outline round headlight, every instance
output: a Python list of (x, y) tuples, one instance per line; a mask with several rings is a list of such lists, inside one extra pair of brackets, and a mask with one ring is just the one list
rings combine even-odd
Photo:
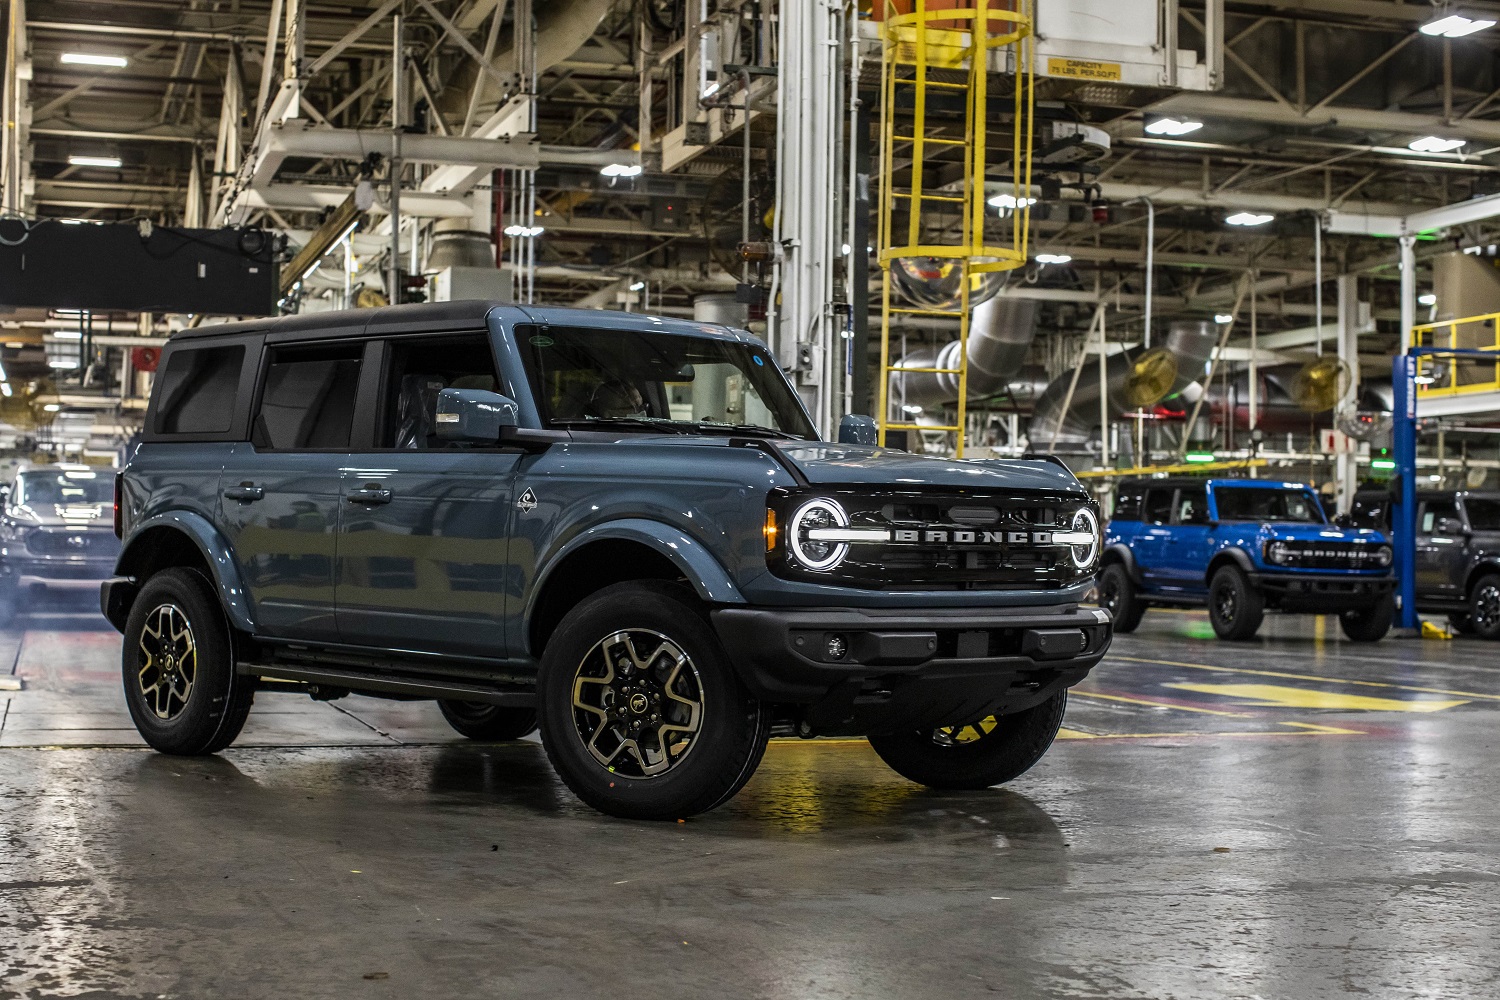
[(1080, 508), (1072, 517), (1071, 530), (1076, 533), (1087, 533), (1090, 537), (1090, 541), (1083, 544), (1075, 544), (1070, 546), (1072, 557), (1076, 567), (1081, 570), (1090, 568), (1098, 556), (1100, 545), (1099, 527), (1097, 518), (1090, 508)]
[(1274, 541), (1267, 546), (1266, 553), (1267, 559), (1274, 564), (1280, 565), (1287, 563), (1290, 559), (1290, 551), (1289, 547), (1285, 542), (1279, 541)]
[(1393, 557), (1393, 552), (1391, 547), (1386, 545), (1376, 547), (1372, 555), (1373, 561), (1379, 567), (1386, 567), (1391, 564)]
[(787, 548), (797, 563), (805, 569), (822, 572), (831, 570), (844, 560), (849, 548), (846, 542), (819, 539), (814, 536), (821, 531), (848, 528), (849, 520), (845, 511), (836, 501), (826, 498), (818, 498), (805, 503), (797, 509), (790, 519), (787, 534)]

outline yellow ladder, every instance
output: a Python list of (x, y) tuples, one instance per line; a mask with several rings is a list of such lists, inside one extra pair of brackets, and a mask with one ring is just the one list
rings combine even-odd
[[(882, 270), (882, 314), (880, 380), (877, 416), (880, 445), (885, 446), (888, 430), (939, 431), (955, 434), (955, 456), (963, 457), (967, 414), (967, 350), (970, 322), (970, 293), (975, 275), (1018, 268), (1027, 263), (1033, 100), (1031, 0), (1013, 0), (1018, 10), (1000, 9), (1001, 0), (962, 0), (967, 5), (929, 10), (930, 0), (879, 0), (884, 6), (880, 215), (878, 222), (879, 263)], [(990, 52), (1011, 45), (1015, 81), (1010, 160), (1014, 203), (1008, 245), (986, 243), (987, 108)], [(905, 316), (956, 317), (959, 322), (958, 368), (906, 367), (891, 365), (891, 318)], [(958, 310), (907, 308), (892, 305), (890, 268), (897, 259), (923, 257), (958, 261), (960, 268), (960, 301)], [(958, 384), (956, 423), (935, 426), (891, 417), (890, 381), (894, 371), (957, 376)], [(928, 134), (927, 100), (931, 91), (965, 93), (965, 138)], [(958, 146), (964, 148), (964, 169), (958, 191), (926, 189), (928, 147), (940, 153)], [(960, 231), (958, 242), (923, 243), (927, 204), (959, 207)], [(897, 142), (911, 143), (910, 182), (904, 189), (896, 186), (895, 147)], [(967, 71), (966, 82), (930, 78), (930, 70)], [(905, 242), (897, 243), (897, 205), (906, 209)], [(913, 93), (912, 113), (903, 114), (898, 104), (898, 94)], [(967, 25), (967, 32), (932, 26), (939, 21)], [(1004, 29), (992, 35), (997, 21)]]

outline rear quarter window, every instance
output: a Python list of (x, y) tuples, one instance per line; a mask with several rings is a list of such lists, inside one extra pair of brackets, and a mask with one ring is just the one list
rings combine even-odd
[(246, 354), (246, 345), (238, 344), (180, 348), (170, 353), (159, 377), (154, 395), (155, 410), (153, 428), (157, 435), (181, 435), (201, 439), (207, 436), (228, 434), (233, 426), (238, 407), (238, 398)]

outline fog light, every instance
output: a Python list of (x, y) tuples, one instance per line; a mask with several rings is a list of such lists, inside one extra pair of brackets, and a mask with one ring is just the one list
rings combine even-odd
[(848, 653), (848, 642), (842, 635), (831, 635), (826, 639), (825, 653), (828, 658), (834, 660), (842, 660)]

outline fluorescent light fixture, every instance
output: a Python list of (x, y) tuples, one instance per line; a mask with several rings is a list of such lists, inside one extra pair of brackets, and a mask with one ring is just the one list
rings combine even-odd
[(1247, 227), (1263, 225), (1273, 220), (1275, 215), (1269, 214), (1259, 214), (1246, 211), (1229, 216), (1224, 220), (1227, 224)]
[(1427, 306), (1432, 306), (1436, 304), (1437, 298), (1435, 294), (1430, 292), (1422, 294), (1417, 297), (1417, 301), (1420, 305)]
[(1423, 33), (1432, 36), (1455, 38), (1463, 37), (1494, 26), (1497, 22), (1495, 20), (1481, 17), (1471, 17), (1456, 13), (1451, 13), (1428, 22), (1420, 26), (1419, 30)]
[(511, 225), (506, 227), (503, 231), (506, 236), (515, 237), (534, 237), (539, 236), (545, 232), (545, 227), (538, 226), (530, 227), (515, 225)]
[(643, 290), (646, 286), (645, 281), (636, 281), (628, 286), (629, 291), (636, 292)]
[(920, 415), (924, 412), (922, 406), (908, 405), (903, 405), (902, 409), (904, 413), (915, 416)]
[(1145, 132), (1152, 135), (1179, 136), (1191, 133), (1203, 127), (1203, 122), (1186, 119), (1178, 119), (1167, 117), (1148, 120), (1144, 127)]
[(1429, 375), (1419, 375), (1414, 378), (1414, 383), (1418, 385), (1430, 385), (1436, 383), (1436, 377)]
[(8, 380), (8, 375), (5, 370), (2, 363), (0, 366), (0, 382), (4, 382)]
[(70, 155), (67, 162), (73, 166), (87, 167), (118, 168), (122, 167), (122, 161), (119, 157), (83, 155)]
[(1372, 469), (1390, 470), (1394, 470), (1396, 466), (1395, 460), (1385, 459), (1376, 459), (1371, 462)]
[(80, 367), (78, 360), (57, 358), (48, 362), (49, 367), (58, 370), (74, 370)]
[(67, 340), (76, 341), (81, 340), (83, 335), (81, 331), (65, 330), (58, 330), (53, 333), (54, 338), (58, 340)]
[(8, 398), (13, 396), (13, 388), (7, 380), (6, 382), (0, 382), (0, 394)]
[(1004, 210), (1012, 210), (1018, 207), (1028, 207), (1037, 203), (1037, 198), (1024, 197), (1018, 200), (1013, 194), (999, 194), (988, 199), (987, 205)]
[(1429, 481), (1434, 482), (1442, 482), (1442, 476), (1437, 474), (1430, 474), (1428, 477)]
[(1457, 139), (1447, 139), (1430, 135), (1412, 141), (1407, 145), (1411, 151), (1430, 153), (1447, 153), (1457, 150), (1467, 144), (1465, 140)]
[(53, 403), (43, 405), (43, 409), (47, 412), (55, 413), (60, 411), (61, 407), (59, 404)]
[(849, 244), (846, 243), (842, 245), (842, 255), (846, 256), (850, 255), (852, 249)]
[(73, 218), (58, 219), (57, 221), (62, 224), (71, 225), (82, 225), (86, 223), (86, 220)]
[(601, 168), (600, 174), (605, 177), (614, 178), (639, 176), (644, 170), (641, 164), (612, 163)]
[(1041, 253), (1034, 256), (1035, 261), (1041, 264), (1062, 264), (1070, 262), (1072, 259), (1070, 255), (1064, 254), (1059, 254)]
[(89, 53), (63, 53), (58, 60), (63, 64), (118, 68), (125, 68), (130, 60), (121, 56)]
[(1186, 462), (1195, 464), (1210, 463), (1214, 462), (1216, 457), (1212, 452), (1190, 452), (1184, 455)]
[(1216, 323), (1222, 325), (1227, 324), (1232, 322), (1234, 318), (1232, 314), (1226, 313), (1217, 313), (1214, 318)]

